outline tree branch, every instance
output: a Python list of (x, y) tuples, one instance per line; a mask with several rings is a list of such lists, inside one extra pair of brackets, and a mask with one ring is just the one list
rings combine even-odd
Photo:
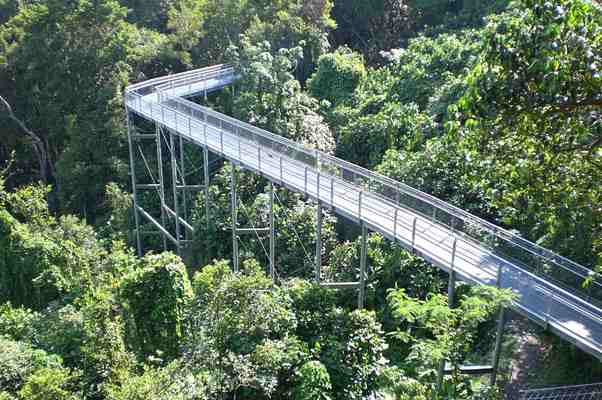
[(9, 118), (17, 124), (21, 130), (27, 134), (33, 142), (32, 144), (37, 155), (40, 168), (40, 178), (45, 185), (48, 181), (48, 171), (49, 161), (47, 151), (43, 140), (37, 134), (27, 127), (23, 121), (16, 116), (11, 106), (5, 98), (0, 95), (0, 101), (6, 110)]

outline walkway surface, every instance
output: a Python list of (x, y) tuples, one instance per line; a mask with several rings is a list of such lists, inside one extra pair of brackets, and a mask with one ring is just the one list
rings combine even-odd
[(206, 147), (211, 151), (294, 191), (318, 200), (340, 214), (394, 240), (445, 271), (453, 270), (465, 281), (509, 288), (518, 295), (513, 308), (535, 321), (548, 327), (557, 334), (597, 357), (602, 359), (602, 310), (577, 289), (580, 283), (590, 273), (588, 269), (523, 239), (516, 235), (431, 196), (368, 170), (296, 143), (194, 103), (185, 98), (221, 89), (237, 80), (233, 69), (225, 64), (143, 82), (129, 87), (126, 91), (126, 105), (128, 110), (162, 125), (190, 142)]

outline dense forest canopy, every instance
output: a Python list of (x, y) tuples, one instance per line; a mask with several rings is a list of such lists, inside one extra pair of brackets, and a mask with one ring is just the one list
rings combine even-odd
[[(317, 205), (281, 187), (275, 193), (277, 282), (266, 275), (267, 261), (260, 236), (241, 239), (242, 272), (234, 273), (228, 261), (232, 258), (230, 191), (232, 164), (212, 158), (209, 204), (203, 194), (190, 198), (190, 214), (196, 230), (183, 258), (165, 250), (158, 236), (144, 237), (145, 256), (135, 255), (124, 89), (130, 83), (219, 63), (231, 63), (241, 78), (231, 87), (195, 100), (241, 120), (373, 170), (424, 191), (553, 250), (591, 269), (593, 278), (602, 268), (602, 8), (594, 1), (585, 0), (0, 0), (0, 400), (29, 399), (297, 399), (498, 399), (519, 387), (600, 382), (602, 363), (512, 314), (498, 385), (490, 386), (487, 378), (462, 374), (460, 365), (490, 363), (497, 312), (514, 298), (508, 291), (460, 284), (451, 303), (446, 294), (447, 274), (377, 234), (369, 234), (366, 309), (358, 310), (354, 291), (326, 289), (313, 282)], [(322, 279), (334, 282), (356, 281), (359, 275), (360, 233), (355, 225), (323, 209)], [(269, 216), (269, 183), (248, 171), (236, 170), (241, 226), (266, 226)], [(536, 376), (520, 372), (525, 340), (535, 341)], [(185, 155), (193, 165), (202, 165), (201, 153), (189, 148)], [(545, 263), (540, 272), (556, 279), (560, 272)], [(155, 133), (152, 124), (136, 121), (139, 132)], [(450, 373), (439, 383), (438, 371), (446, 360)], [(602, 298), (587, 281), (581, 284), (592, 298)], [(139, 200), (150, 205), (154, 201), (150, 193)]]

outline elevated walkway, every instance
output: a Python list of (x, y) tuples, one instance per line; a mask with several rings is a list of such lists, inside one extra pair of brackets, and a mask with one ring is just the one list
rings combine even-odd
[[(518, 295), (514, 309), (597, 357), (602, 359), (602, 309), (580, 289), (581, 282), (590, 275), (590, 270), (501, 228), (418, 190), (337, 158), (301, 145), (189, 101), (187, 97), (202, 95), (230, 84), (236, 79), (234, 70), (225, 64), (147, 81), (128, 87), (125, 96), (127, 109), (170, 130), (180, 136), (278, 184), (317, 200), (344, 217), (362, 224), (407, 248), (445, 271), (452, 271), (468, 283), (492, 285), (510, 289)], [(597, 279), (591, 285), (596, 290), (602, 286)]]

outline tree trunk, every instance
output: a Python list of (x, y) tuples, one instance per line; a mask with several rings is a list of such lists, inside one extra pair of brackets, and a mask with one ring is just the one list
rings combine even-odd
[(4, 97), (0, 96), (0, 100), (7, 112), (9, 118), (15, 122), (26, 135), (30, 137), (34, 151), (38, 160), (39, 168), (39, 177), (41, 182), (46, 185), (52, 180), (51, 166), (46, 145), (44, 141), (34, 132), (26, 126), (24, 122), (15, 115), (13, 109)]

